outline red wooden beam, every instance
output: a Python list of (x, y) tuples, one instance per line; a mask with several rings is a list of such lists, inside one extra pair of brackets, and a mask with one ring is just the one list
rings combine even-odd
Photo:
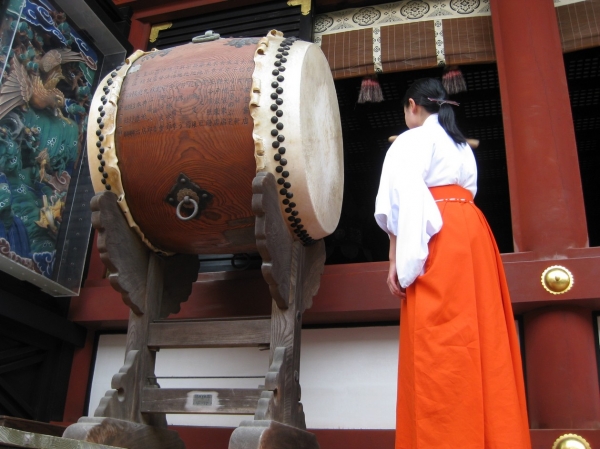
[[(362, 449), (367, 448), (394, 449), (395, 430), (389, 429), (308, 429), (315, 434), (321, 449)], [(229, 439), (235, 428), (219, 427), (168, 426), (170, 430), (176, 430), (188, 449), (228, 449)], [(568, 433), (575, 433), (584, 438), (593, 447), (600, 445), (600, 430), (594, 429), (585, 429), (574, 431), (570, 429), (554, 429), (540, 430), (530, 429), (532, 449), (549, 449), (559, 437)], [(72, 422), (63, 422), (59, 424), (68, 425)]]
[(146, 1), (142, 2), (131, 2), (130, 4), (134, 9), (134, 13), (133, 18), (144, 21), (150, 21), (154, 23), (161, 20), (169, 20), (183, 12), (188, 17), (193, 15), (194, 11), (214, 4), (226, 2), (231, 3), (226, 0), (181, 0), (183, 1), (158, 2), (148, 4)]
[[(521, 255), (504, 255), (504, 264), (515, 312), (520, 313), (539, 307), (561, 304), (577, 305), (600, 310), (600, 285), (597, 281), (597, 268), (600, 264), (600, 248), (590, 248), (572, 252), (573, 257), (561, 260), (517, 260)], [(326, 266), (320, 288), (304, 318), (305, 324), (328, 323), (397, 321), (399, 317), (399, 302), (389, 293), (386, 283), (388, 262)], [(181, 305), (181, 312), (171, 318), (211, 318), (237, 316), (269, 315), (271, 306), (268, 288), (259, 271), (200, 274), (189, 299)], [(121, 300), (120, 294), (113, 290), (107, 280), (88, 280), (79, 297), (71, 300), (70, 319), (90, 327), (109, 328), (126, 328), (129, 312)], [(554, 264), (564, 264), (574, 275), (575, 282), (572, 290), (562, 295), (553, 295), (544, 290), (541, 283), (541, 275), (544, 269)]]
[[(559, 259), (550, 259), (526, 261), (510, 262), (510, 255), (504, 258), (504, 266), (515, 313), (521, 313), (539, 307), (564, 304), (583, 306), (592, 309), (600, 309), (600, 285), (597, 281), (600, 264), (600, 248), (589, 248), (576, 251), (566, 251), (566, 254), (572, 256)], [(574, 279), (573, 289), (563, 294), (557, 295), (550, 294), (542, 287), (541, 278), (542, 272), (547, 268), (554, 265), (562, 265), (572, 272)]]
[[(366, 448), (389, 449), (394, 449), (395, 430), (360, 429), (308, 429), (315, 434), (321, 449), (362, 449)], [(178, 431), (187, 449), (203, 449), (207, 447), (214, 449), (227, 449), (230, 436), (234, 428), (209, 428), (172, 426), (171, 429)], [(567, 433), (574, 433), (569, 429), (551, 429), (547, 430), (531, 430), (532, 449), (549, 449), (557, 438)], [(579, 430), (575, 432), (587, 440), (591, 447), (596, 447), (600, 445), (600, 430)]]
[[(129, 39), (136, 49), (145, 49), (150, 31), (152, 25), (201, 14), (206, 14), (222, 10), (237, 8), (253, 4), (263, 3), (269, 0), (185, 0), (164, 2), (164, 0), (115, 0), (114, 3), (120, 6), (125, 5), (132, 7), (134, 11)], [(148, 26), (148, 30), (141, 30), (139, 24), (143, 24)]]

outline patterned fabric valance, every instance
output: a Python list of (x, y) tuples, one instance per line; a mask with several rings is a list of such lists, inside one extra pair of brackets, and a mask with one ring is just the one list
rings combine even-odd
[[(489, 0), (405, 0), (376, 6), (351, 9), (319, 15), (315, 19), (314, 34), (316, 43), (320, 44), (328, 59), (335, 78), (346, 78), (384, 72), (420, 69), (443, 65), (494, 62), (495, 54)], [(600, 0), (553, 0), (556, 7), (564, 52), (600, 45)]]

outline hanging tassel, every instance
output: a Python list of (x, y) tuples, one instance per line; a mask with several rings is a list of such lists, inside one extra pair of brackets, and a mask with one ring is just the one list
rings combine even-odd
[(467, 86), (462, 73), (458, 66), (446, 66), (442, 78), (442, 83), (448, 94), (451, 95), (459, 93), (467, 90)]
[(361, 85), (360, 94), (359, 93), (358, 103), (364, 103), (369, 102), (376, 103), (384, 101), (381, 87), (377, 79), (374, 75), (370, 75), (363, 78)]

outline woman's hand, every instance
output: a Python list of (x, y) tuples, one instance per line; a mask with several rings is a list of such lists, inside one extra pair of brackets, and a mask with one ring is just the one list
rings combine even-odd
[(387, 279), (387, 283), (391, 293), (395, 296), (399, 297), (401, 299), (406, 299), (406, 290), (400, 286), (398, 279), (397, 273), (396, 266), (395, 262), (390, 261), (390, 266)]
[(387, 283), (390, 290), (393, 295), (398, 297), (402, 299), (406, 299), (406, 293), (405, 289), (400, 286), (398, 279), (397, 271), (396, 266), (396, 241), (397, 239), (395, 235), (389, 234), (390, 240), (389, 257), (390, 265), (387, 279)]

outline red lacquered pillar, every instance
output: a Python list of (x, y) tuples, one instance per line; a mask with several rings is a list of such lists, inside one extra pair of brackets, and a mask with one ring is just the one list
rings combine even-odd
[(146, 51), (149, 37), (151, 30), (151, 24), (143, 21), (138, 18), (136, 14), (134, 14), (131, 20), (131, 26), (129, 35), (128, 40), (134, 46), (134, 51), (139, 49)]
[[(548, 259), (548, 266), (556, 264), (555, 256), (565, 256), (567, 248), (583, 248), (588, 246), (586, 221), (574, 130), (556, 12), (552, 0), (491, 0), (492, 20), (498, 67), (506, 146), (515, 252), (531, 252), (534, 259)], [(598, 428), (600, 424), (600, 403), (592, 316), (589, 310), (570, 307), (566, 301), (556, 306), (536, 310), (525, 315), (524, 337), (525, 343), (526, 381), (531, 428), (558, 428), (567, 429)], [(548, 299), (560, 299), (548, 294)]]
[(539, 429), (600, 429), (600, 405), (595, 343), (593, 339), (594, 329), (591, 311), (585, 308), (564, 306), (539, 309), (525, 316), (525, 348), (528, 385), (529, 416), (531, 427)]
[(582, 248), (588, 245), (587, 229), (572, 116), (556, 13), (552, 0), (491, 0), (492, 20), (499, 76), (507, 157), (515, 251), (533, 251), (543, 257), (551, 257), (567, 248)]

